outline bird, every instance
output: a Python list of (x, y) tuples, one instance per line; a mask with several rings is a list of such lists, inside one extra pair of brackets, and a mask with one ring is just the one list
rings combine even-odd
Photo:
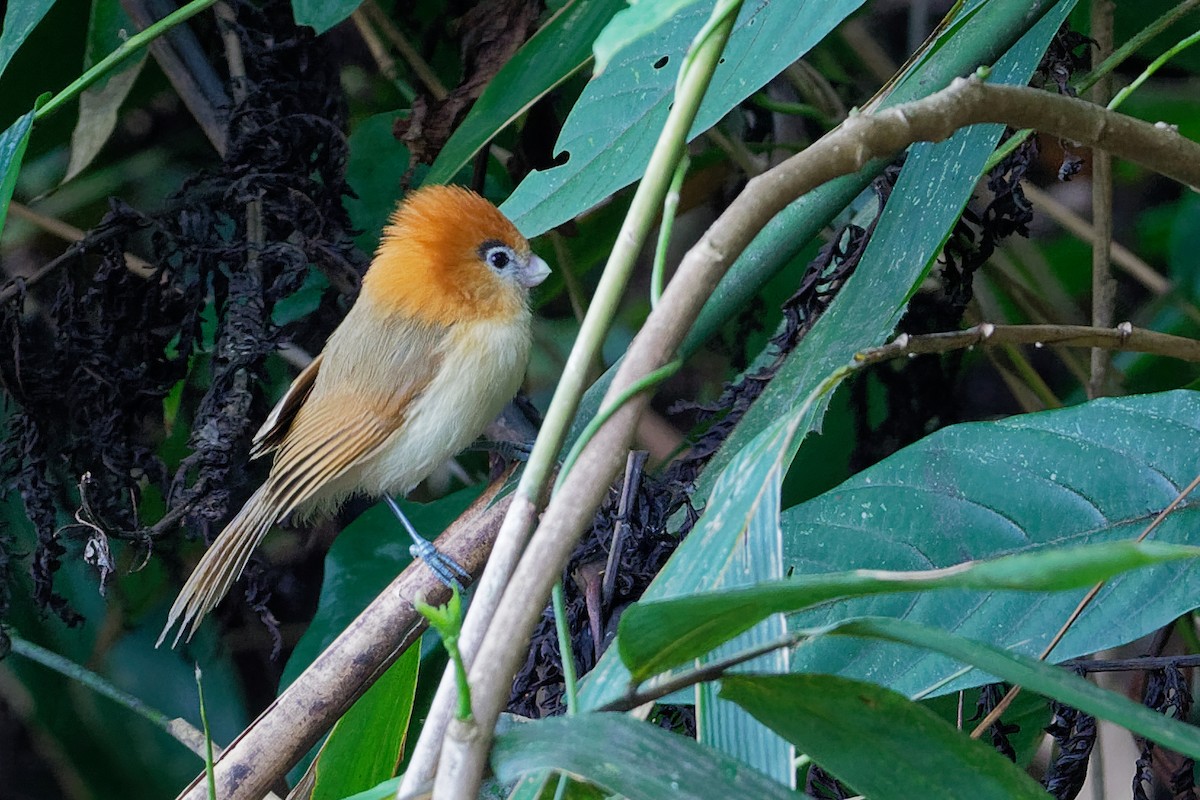
[(297, 376), (251, 440), (250, 458), (274, 457), (267, 477), (204, 554), (172, 605), (156, 648), (178, 623), (173, 648), (185, 634), (190, 641), (204, 617), (227, 593), (270, 528), (284, 519), (303, 522), (330, 516), (351, 496), (384, 497), (424, 554), (432, 550), (402, 515), (392, 496), (407, 494), (440, 465), (478, 438), (520, 388), (530, 356), (532, 315), (528, 293), (551, 273), (510, 220), (487, 199), (463, 187), (436, 185), (412, 190), (392, 212), (357, 298), (322, 350)]

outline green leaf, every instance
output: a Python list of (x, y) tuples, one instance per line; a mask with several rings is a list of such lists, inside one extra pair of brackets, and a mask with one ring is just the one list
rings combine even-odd
[(847, 621), (831, 627), (812, 631), (813, 635), (865, 637), (903, 643), (919, 649), (937, 651), (959, 661), (970, 664), (1001, 680), (1020, 685), (1031, 691), (1054, 699), (1093, 716), (1111, 721), (1166, 748), (1194, 759), (1200, 758), (1200, 729), (1165, 716), (1114, 692), (1106, 690), (1068, 671), (1027, 656), (904, 620), (871, 617)]
[[(783, 463), (769, 457), (769, 450), (764, 458), (752, 456), (727, 473), (728, 484), (721, 487), (720, 497), (734, 502), (715, 502), (721, 509), (704, 520), (737, 528), (736, 532), (715, 534), (719, 537), (735, 536), (740, 544), (730, 552), (726, 562), (714, 559), (706, 565), (720, 570), (714, 577), (716, 587), (728, 589), (782, 577), (782, 545), (779, 516)], [(704, 683), (698, 690), (696, 709), (700, 741), (738, 759), (784, 785), (795, 786), (794, 751), (789, 744), (736, 705), (718, 698), (714, 685)], [(769, 618), (765, 615), (742, 629), (742, 634), (711, 654), (714, 659), (779, 639), (787, 630), (782, 616)], [(787, 653), (781, 650), (770, 653), (741, 666), (743, 670), (785, 672), (787, 667)], [(712, 536), (714, 532), (706, 525), (703, 535)]]
[(394, 775), (402, 757), (414, 700), (421, 648), (415, 646), (409, 648), (336, 723), (311, 766), (316, 775), (311, 800), (341, 800), (351, 794), (365, 791)]
[(292, 5), (295, 22), (299, 25), (306, 25), (312, 27), (318, 35), (324, 33), (349, 17), (358, 7), (363, 0), (293, 0)]
[(595, 40), (594, 49), (596, 62), (594, 71), (598, 74), (602, 73), (615, 54), (624, 47), (652, 33), (664, 24), (679, 11), (698, 0), (629, 0), (629, 7), (618, 13)]
[[(368, 117), (357, 124), (349, 137), (349, 154), (346, 177), (356, 196), (346, 198), (344, 202), (353, 227), (361, 232), (356, 238), (356, 243), (363, 252), (373, 253), (378, 245), (382, 230), (402, 194), (402, 179), (409, 166), (409, 150), (396, 140), (392, 132), (398, 115), (395, 111)], [(420, 165), (414, 172), (414, 185), (421, 185), (424, 167)]]
[(721, 679), (721, 696), (740, 705), (850, 787), (874, 800), (909, 800), (920, 797), (948, 800), (1046, 800), (1047, 794), (1030, 776), (995, 750), (947, 724), (933, 712), (895, 692), (870, 684), (827, 675), (730, 676)]
[[(79, 117), (71, 137), (71, 154), (64, 181), (68, 181), (84, 169), (97, 155), (116, 127), (119, 109), (135, 82), (146, 60), (146, 51), (142, 50), (117, 66), (104, 78), (81, 93)], [(83, 65), (85, 70), (101, 60), (120, 45), (128, 35), (137, 30), (117, 0), (93, 0), (89, 22), (87, 46)]]
[[(859, 567), (905, 570), (945, 567), (963, 560), (1087, 543), (1133, 540), (1196, 474), (1195, 453), (1200, 446), (1200, 393), (1179, 391), (1156, 395), (1103, 399), (1072, 408), (944, 429), (852, 478), (833, 491), (783, 513), (787, 561), (798, 575)], [(861, 614), (901, 616), (1029, 654), (1039, 653), (1077, 605), (1077, 594), (1023, 595), (957, 592), (946, 594), (860, 600), (809, 612), (791, 620), (793, 626), (810, 627)], [(1185, 565), (1169, 565), (1112, 578), (1054, 651), (1053, 660), (1063, 660), (1134, 640), (1196, 607), (1200, 593), (1200, 572)], [(988, 680), (977, 672), (959, 676), (957, 665), (938, 656), (889, 645), (827, 640), (793, 654), (793, 669), (865, 677), (911, 696), (947, 692)], [(1185, 501), (1152, 534), (1154, 541), (1199, 544), (1196, 500)]]
[(633, 800), (658, 800), (665, 797), (701, 800), (736, 797), (796, 799), (807, 796), (794, 792), (737, 761), (689, 739), (625, 715), (586, 713), (569, 717), (547, 718), (517, 726), (497, 738), (491, 754), (492, 767), (500, 781), (511, 783), (530, 771), (552, 769), (563, 771)]
[(466, 165), (476, 152), (541, 98), (584, 66), (591, 58), (592, 44), (598, 34), (623, 4), (623, 0), (573, 0), (558, 12), (506, 62), (488, 84), (465, 118), (438, 154), (425, 179), (425, 183), (447, 183)]
[(346, 798), (343, 800), (389, 800), (395, 797), (402, 779), (401, 777), (397, 777), (382, 782), (371, 788)]
[(15, 187), (22, 160), (32, 131), (35, 110), (31, 110), (16, 120), (0, 137), (0, 233), (2, 233), (8, 209)]
[(3, 25), (3, 29), (0, 33), (0, 75), (2, 75), (12, 57), (37, 25), (54, 4), (54, 0), (15, 0), (7, 4)]
[[(692, 660), (775, 613), (795, 611), (840, 598), (937, 589), (1015, 590), (1029, 592), (1049, 592), (1088, 587), (1129, 570), (1200, 557), (1200, 548), (1156, 543), (1111, 542), (1102, 544), (1030, 552), (921, 572), (888, 572), (873, 570), (810, 575), (763, 583), (752, 587), (635, 604), (621, 616), (618, 641), (621, 655), (636, 681)], [(946, 596), (930, 597), (932, 603), (948, 605)]]
[[(553, 169), (531, 173), (501, 207), (525, 235), (533, 237), (573, 217), (635, 180), (642, 173), (671, 104), (678, 67), (691, 41), (711, 13), (714, 3), (709, 1), (688, 6), (654, 33), (627, 46), (613, 61), (606, 71), (591, 81), (569, 115), (554, 151), (568, 153), (568, 162)], [(713, 126), (722, 116), (796, 60), (862, 4), (862, 0), (834, 0), (822, 3), (797, 4), (752, 0), (744, 4), (691, 131), (690, 138)]]

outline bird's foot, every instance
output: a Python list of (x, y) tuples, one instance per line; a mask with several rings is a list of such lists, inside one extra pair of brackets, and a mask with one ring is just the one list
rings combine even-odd
[(527, 462), (532, 452), (534, 442), (532, 440), (522, 442), (480, 440), (472, 445), (470, 449), (495, 453), (506, 461), (512, 461)]
[(413, 557), (421, 559), (442, 583), (463, 593), (465, 591), (463, 581), (471, 581), (472, 577), (460, 564), (451, 557), (440, 551), (434, 544), (423, 538), (415, 538), (409, 550)]
[(408, 533), (413, 543), (410, 547), (410, 552), (414, 558), (422, 559), (432, 572), (447, 586), (458, 589), (460, 593), (464, 591), (463, 581), (470, 582), (473, 577), (451, 557), (443, 553), (431, 542), (418, 533), (396, 501), (389, 496), (385, 496), (386, 503)]

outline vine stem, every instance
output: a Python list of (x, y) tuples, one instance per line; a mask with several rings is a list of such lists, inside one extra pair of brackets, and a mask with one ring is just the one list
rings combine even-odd
[(105, 57), (87, 70), (78, 78), (35, 110), (34, 120), (38, 121), (59, 109), (105, 76), (110, 71), (148, 45), (156, 38), (215, 4), (216, 0), (193, 0), (179, 9), (130, 37)]
[[(594, 365), (631, 275), (637, 257), (649, 235), (684, 151), (688, 134), (734, 22), (741, 0), (722, 0), (711, 17), (721, 24), (707, 26), (699, 33), (682, 65), (674, 102), (633, 199), (586, 314), (518, 486), (464, 624), (462, 646), (464, 659), (471, 664), (527, 543), (540, 504)], [(452, 683), (444, 675), (397, 796), (409, 794), (433, 777), (449, 724)], [(472, 796), (482, 765), (482, 751), (477, 750), (472, 757), (472, 778), (449, 777), (451, 770), (439, 771), (434, 796)]]

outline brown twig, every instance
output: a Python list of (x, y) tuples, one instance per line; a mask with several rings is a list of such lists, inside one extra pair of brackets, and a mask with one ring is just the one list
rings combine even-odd
[[(1112, 155), (1104, 150), (1094, 148), (1092, 152), (1092, 217), (1095, 234), (1092, 249), (1092, 324), (1097, 327), (1110, 327), (1114, 321), (1115, 307), (1115, 284), (1111, 272), (1111, 247), (1113, 232), (1112, 197)], [(1091, 32), (1098, 49), (1096, 56), (1100, 61), (1111, 55), (1113, 47), (1113, 0), (1091, 0)], [(1089, 399), (1105, 394), (1110, 355), (1104, 348), (1093, 348), (1091, 352), (1091, 370), (1087, 388)], [(1101, 106), (1106, 105), (1111, 95), (1111, 75), (1098, 80), (1091, 90), (1091, 100)]]
[(1200, 361), (1200, 340), (1149, 331), (1134, 327), (1127, 321), (1113, 328), (1065, 325), (996, 325), (985, 322), (964, 330), (920, 335), (902, 334), (888, 344), (862, 352), (856, 356), (856, 361), (868, 365), (902, 356), (943, 353), (978, 345), (1031, 345), (1037, 347), (1048, 345), (1076, 347), (1100, 347), (1108, 350), (1145, 352), (1191, 362)]
[(417, 78), (426, 88), (434, 99), (440, 101), (445, 100), (449, 94), (448, 90), (416, 49), (386, 15), (374, 0), (368, 0), (362, 7), (373, 22), (391, 42), (401, 56), (408, 64)]

